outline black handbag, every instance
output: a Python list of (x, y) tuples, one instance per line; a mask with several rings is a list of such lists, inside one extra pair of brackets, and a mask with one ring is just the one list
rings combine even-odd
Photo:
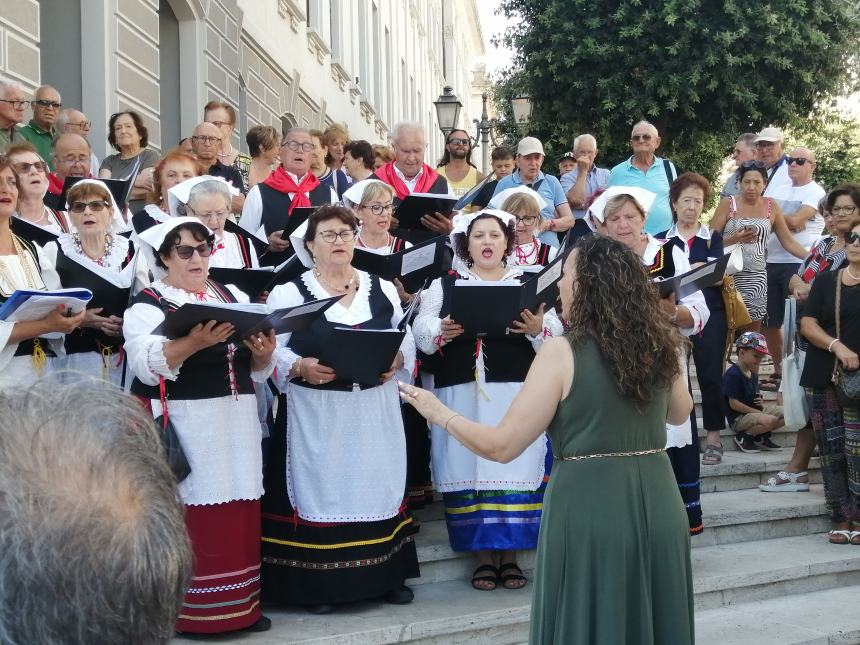
[[(860, 402), (860, 370), (854, 370), (848, 371), (843, 368), (838, 358), (835, 358), (834, 372), (832, 378), (839, 403), (843, 408), (857, 406)], [(843, 270), (839, 270), (836, 276), (835, 313), (836, 339), (840, 338), (840, 306), (842, 287), (841, 275)]]
[(154, 420), (159, 433), (167, 462), (177, 482), (180, 483), (190, 475), (191, 468), (178, 435), (169, 417), (167, 406), (166, 386), (163, 376), (160, 380), (160, 398), (162, 409), (162, 414)]

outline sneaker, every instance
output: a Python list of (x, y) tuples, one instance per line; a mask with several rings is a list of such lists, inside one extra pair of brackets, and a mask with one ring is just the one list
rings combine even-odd
[(745, 433), (738, 433), (733, 439), (739, 450), (746, 453), (756, 453), (760, 452), (753, 438)]
[(755, 443), (759, 449), (768, 451), (771, 450), (778, 450), (782, 447), (771, 440), (770, 433), (768, 433), (755, 438)]

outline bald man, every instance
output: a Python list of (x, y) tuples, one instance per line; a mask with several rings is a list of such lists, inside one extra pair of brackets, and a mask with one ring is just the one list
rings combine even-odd
[[(57, 135), (71, 133), (78, 134), (87, 140), (91, 127), (91, 123), (85, 114), (79, 110), (71, 108), (67, 108), (60, 111), (53, 129)], [(100, 166), (100, 162), (97, 156), (91, 151), (91, 160), (90, 167), (97, 170)]]
[[(771, 197), (779, 203), (788, 226), (795, 240), (809, 251), (824, 229), (824, 220), (816, 207), (826, 191), (813, 178), (816, 162), (815, 154), (807, 148), (798, 147), (791, 150), (786, 160), (791, 185), (781, 185), (773, 190)], [(781, 329), (784, 317), (784, 302), (789, 292), (788, 284), (792, 276), (796, 274), (800, 264), (796, 258), (784, 249), (775, 235), (771, 233), (767, 248), (767, 316), (763, 329), (774, 363), (774, 375), (772, 379), (761, 380), (761, 389), (775, 390), (781, 377), (782, 347), (783, 342)]]
[(51, 145), (56, 132), (54, 128), (62, 106), (60, 94), (56, 89), (48, 85), (44, 85), (36, 89), (31, 105), (33, 118), (19, 130), (20, 134), (34, 146), (39, 154), (53, 172), (54, 168), (51, 158)]
[(212, 123), (202, 122), (194, 128), (191, 139), (193, 153), (204, 168), (204, 174), (222, 178), (241, 191), (239, 195), (232, 197), (231, 211), (235, 214), (241, 214), (245, 199), (244, 186), (240, 172), (237, 168), (223, 164), (218, 158), (222, 137), (220, 129)]

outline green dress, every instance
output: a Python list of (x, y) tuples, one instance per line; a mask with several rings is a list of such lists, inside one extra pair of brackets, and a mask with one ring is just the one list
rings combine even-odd
[[(688, 524), (684, 508), (667, 454), (662, 452), (638, 456), (603, 457), (572, 461), (555, 460), (546, 492), (538, 546), (530, 637), (531, 645), (686, 645), (694, 643), (693, 595)], [(593, 341), (587, 340), (574, 348), (574, 382), (566, 399), (562, 400), (548, 429), (555, 457), (644, 450), (664, 448), (666, 440), (665, 423), (669, 392), (659, 393), (642, 415), (631, 402), (618, 394), (613, 377)]]

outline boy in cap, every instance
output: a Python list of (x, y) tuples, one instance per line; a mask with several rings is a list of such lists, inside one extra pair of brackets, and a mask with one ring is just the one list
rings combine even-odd
[(764, 356), (769, 354), (765, 338), (761, 333), (749, 331), (740, 335), (736, 342), (737, 354), (737, 363), (728, 368), (723, 377), (723, 390), (727, 419), (731, 428), (735, 433), (734, 441), (741, 451), (750, 453), (779, 448), (770, 438), (771, 432), (784, 425), (782, 407), (774, 404), (763, 404), (758, 385), (758, 375), (761, 362)]

